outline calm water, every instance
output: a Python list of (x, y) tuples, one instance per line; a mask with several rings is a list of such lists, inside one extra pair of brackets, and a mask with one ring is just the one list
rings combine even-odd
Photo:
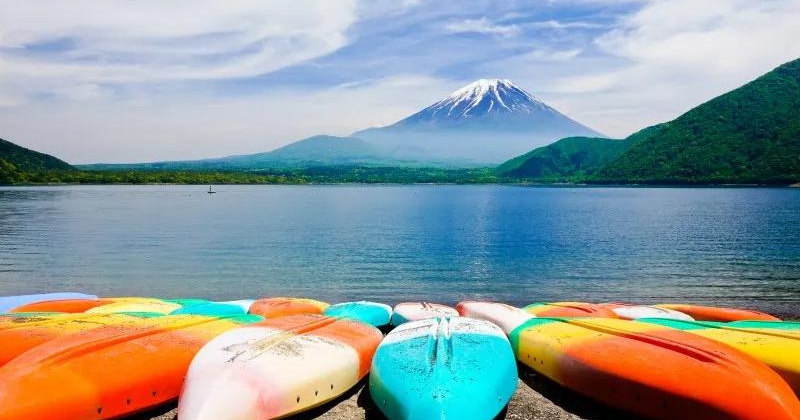
[(558, 300), (690, 301), (754, 307), (783, 314), (800, 314), (800, 189), (534, 188), (506, 186), (222, 186), (215, 195), (205, 194), (205, 186), (74, 186), (0, 189), (0, 295), (65, 290), (111, 295), (191, 296), (220, 299), (277, 295), (308, 296), (330, 301), (369, 299), (388, 302), (423, 299), (451, 303), (463, 298), (489, 298), (517, 304)]

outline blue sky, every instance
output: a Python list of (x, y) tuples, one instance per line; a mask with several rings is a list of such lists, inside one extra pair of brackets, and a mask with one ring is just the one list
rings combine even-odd
[(229, 0), (75, 0), (68, 2), (0, 0), (0, 137), (56, 155), (74, 163), (143, 161), (208, 157), (264, 151), (316, 133), (343, 135), (366, 127), (393, 123), (477, 78), (507, 78), (573, 118), (611, 136), (624, 136), (648, 125), (665, 121), (786, 61), (800, 57), (800, 3), (796, 0), (495, 0)]

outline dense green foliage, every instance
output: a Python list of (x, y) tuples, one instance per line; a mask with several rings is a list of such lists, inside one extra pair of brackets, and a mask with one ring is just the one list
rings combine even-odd
[(619, 156), (633, 144), (632, 140), (618, 140), (601, 138), (581, 137), (569, 137), (558, 141), (547, 146), (541, 147), (506, 162), (497, 168), (498, 174), (509, 177), (543, 180), (557, 180), (566, 181), (578, 179), (591, 174), (603, 165), (610, 162)]
[(6, 140), (0, 139), (0, 159), (5, 161), (5, 166), (0, 171), (11, 171), (11, 168), (6, 165), (11, 164), (17, 171), (41, 171), (54, 169), (57, 170), (68, 170), (75, 169), (67, 163), (50, 155), (34, 151), (17, 145)]
[(675, 120), (654, 127), (626, 152), (588, 178), (592, 182), (637, 183), (766, 183), (787, 184), (800, 180), (800, 59), (786, 64), (742, 87), (714, 99), (691, 110)]

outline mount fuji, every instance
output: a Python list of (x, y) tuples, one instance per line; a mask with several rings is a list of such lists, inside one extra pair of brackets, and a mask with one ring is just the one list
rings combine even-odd
[(352, 137), (363, 139), (379, 147), (386, 153), (399, 158), (472, 161), (478, 163), (493, 163), (502, 161), (565, 137), (574, 136), (603, 137), (599, 133), (571, 119), (506, 79), (481, 79), (460, 89), (438, 102), (400, 121), (386, 127), (372, 128), (354, 133)]

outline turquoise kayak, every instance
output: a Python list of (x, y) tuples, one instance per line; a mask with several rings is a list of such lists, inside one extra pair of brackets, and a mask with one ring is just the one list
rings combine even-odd
[(332, 305), (326, 308), (323, 313), (328, 316), (335, 317), (354, 319), (376, 327), (383, 327), (389, 324), (392, 314), (392, 308), (387, 305), (379, 303), (366, 301), (360, 301), (356, 302), (349, 302)]
[(490, 420), (496, 417), (508, 403), (517, 387), (517, 367), (511, 345), (503, 332), (495, 325), (485, 321), (459, 317), (444, 317), (405, 323), (389, 333), (378, 347), (374, 356), (369, 380), (370, 394), (375, 403), (389, 420)]

